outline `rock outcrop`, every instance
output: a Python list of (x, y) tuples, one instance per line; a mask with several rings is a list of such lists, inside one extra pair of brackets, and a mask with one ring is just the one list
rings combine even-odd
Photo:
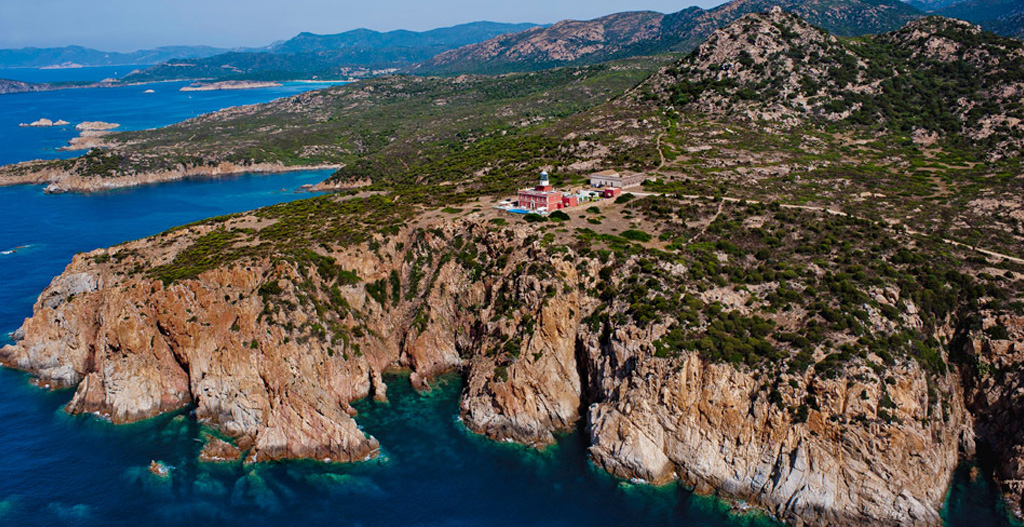
[[(591, 452), (596, 463), (617, 476), (662, 483), (678, 479), (702, 493), (718, 493), (756, 503), (788, 522), (821, 525), (939, 525), (938, 509), (959, 459), (958, 450), (962, 438), (969, 438), (971, 419), (958, 395), (947, 406), (928, 394), (929, 378), (914, 364), (904, 364), (890, 372), (895, 381), (887, 390), (899, 409), (893, 423), (877, 422), (885, 382), (860, 380), (854, 371), (841, 380), (793, 377), (782, 392), (785, 406), (800, 405), (808, 394), (814, 394), (818, 407), (810, 409), (805, 422), (795, 422), (791, 415), (760, 392), (760, 376), (719, 364), (709, 364), (694, 353), (672, 363), (649, 360), (648, 335), (621, 330), (612, 333), (602, 349), (595, 334), (588, 339), (590, 366), (599, 384), (589, 411)], [(951, 375), (941, 380), (940, 390), (959, 393), (957, 379)], [(864, 415), (874, 423), (857, 425)]]
[[(1020, 154), (1022, 122), (1017, 113), (1024, 60), (1024, 46), (1017, 40), (999, 37), (967, 22), (934, 16), (911, 21), (897, 30), (852, 41), (839, 39), (806, 20), (777, 6), (764, 13), (746, 14), (730, 25), (714, 32), (689, 56), (665, 68), (646, 82), (643, 90), (683, 111), (705, 116), (726, 117), (778, 132), (810, 124), (883, 122), (891, 129), (911, 130), (924, 142), (935, 143), (938, 138), (954, 143), (962, 138), (983, 142), (992, 161)], [(944, 91), (951, 79), (965, 84), (962, 90)], [(933, 101), (931, 108), (915, 102), (926, 98)], [(913, 105), (918, 111), (902, 111), (900, 105)], [(895, 49), (902, 50), (899, 56), (890, 53)]]

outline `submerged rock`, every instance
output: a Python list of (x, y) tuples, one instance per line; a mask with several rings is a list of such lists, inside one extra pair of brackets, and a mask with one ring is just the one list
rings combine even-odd
[(169, 477), (170, 473), (170, 468), (162, 462), (152, 460), (149, 466), (149, 471), (154, 475), (160, 478), (165, 478)]
[(235, 462), (241, 460), (242, 456), (241, 450), (234, 445), (209, 434), (204, 434), (205, 444), (199, 456), (199, 460), (205, 462)]

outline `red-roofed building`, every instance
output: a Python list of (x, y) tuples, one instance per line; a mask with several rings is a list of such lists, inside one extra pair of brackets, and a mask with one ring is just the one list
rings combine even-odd
[(553, 186), (550, 183), (548, 173), (542, 172), (540, 178), (539, 184), (535, 187), (531, 189), (523, 189), (518, 192), (518, 206), (524, 209), (531, 210), (552, 211), (557, 210), (563, 207), (563, 196), (562, 192), (553, 190)]

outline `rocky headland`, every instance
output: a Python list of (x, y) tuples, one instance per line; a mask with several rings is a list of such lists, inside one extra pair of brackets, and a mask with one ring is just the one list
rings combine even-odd
[[(226, 161), (214, 165), (204, 164), (194, 165), (184, 164), (171, 168), (139, 173), (130, 173), (105, 176), (83, 175), (72, 167), (49, 161), (38, 160), (0, 167), (0, 186), (27, 184), (45, 184), (44, 192), (53, 193), (80, 192), (86, 193), (130, 187), (139, 185), (161, 183), (196, 177), (215, 177), (248, 173), (270, 174), (306, 170), (338, 169), (340, 165), (326, 164), (303, 166), (290, 166), (280, 163), (235, 164)], [(94, 132), (83, 131), (78, 138), (73, 139), (67, 150), (97, 149), (106, 146), (107, 132), (98, 131)]]
[[(750, 502), (789, 522), (813, 525), (940, 525), (940, 509), (958, 461), (974, 453), (976, 441), (995, 445), (1009, 468), (999, 475), (1011, 494), (1022, 439), (1014, 419), (1022, 401), (986, 375), (1019, 364), (1013, 352), (1024, 340), (1019, 323), (960, 304), (937, 310), (914, 276), (929, 272), (888, 248), (880, 257), (910, 282), (891, 281), (872, 272), (862, 281), (848, 282), (859, 315), (842, 319), (843, 300), (826, 293), (800, 301), (785, 291), (833, 290), (834, 276), (845, 268), (842, 254), (776, 252), (795, 275), (746, 288), (716, 285), (694, 273), (697, 261), (675, 262), (658, 257), (653, 244), (553, 231), (527, 223), (497, 227), (487, 212), (460, 219), (412, 212), (386, 197), (321, 197), (174, 230), (146, 240), (79, 255), (39, 298), (33, 314), (0, 355), (5, 365), (31, 372), (42, 386), (76, 388), (67, 410), (127, 423), (194, 404), (197, 418), (232, 441), (210, 438), (202, 458), (215, 461), (244, 457), (247, 462), (295, 458), (353, 462), (378, 455), (378, 441), (359, 430), (353, 400), (387, 396), (381, 373), (395, 367), (410, 368), (414, 384), (425, 390), (441, 372), (460, 369), (468, 380), (460, 408), (466, 427), (488, 437), (542, 447), (561, 433), (585, 425), (594, 463), (617, 476), (657, 484), (679, 481), (700, 491)], [(648, 232), (671, 232), (693, 222), (758, 223), (769, 232), (786, 222), (821, 224), (818, 213), (775, 213), (758, 207), (650, 198), (632, 206), (605, 205), (604, 215), (644, 214)], [(829, 236), (895, 237), (929, 255), (928, 247), (853, 219), (829, 218)], [(1012, 293), (965, 268), (972, 292), (954, 293), (970, 303)], [(318, 227), (307, 223), (308, 242), (279, 238), (306, 218), (332, 217)], [(995, 365), (983, 375), (953, 359), (968, 351)], [(367, 222), (391, 223), (391, 213), (408, 218), (408, 225), (372, 233), (356, 226)], [(680, 220), (660, 219), (664, 206), (692, 211)], [(721, 233), (750, 251), (760, 244)], [(930, 342), (964, 345), (946, 353)], [(732, 258), (721, 243), (712, 259)], [(609, 242), (614, 250), (610, 260), (597, 249)], [(353, 233), (339, 241), (326, 241), (338, 231)], [(977, 329), (963, 317), (981, 317)], [(582, 217), (566, 225), (582, 230)]]
[(221, 81), (223, 82), (203, 83), (196, 83), (180, 88), (180, 92), (200, 92), (207, 91), (236, 90), (253, 89), (273, 87), (278, 87), (282, 84), (275, 82), (245, 81)]
[[(388, 397), (382, 371), (403, 367), (417, 388), (428, 391), (436, 375), (457, 369), (465, 378), (459, 417), (473, 433), (542, 448), (563, 432), (583, 427), (594, 464), (619, 477), (656, 484), (680, 482), (699, 491), (747, 502), (793, 525), (938, 525), (956, 465), (982, 451), (996, 460), (995, 477), (1011, 509), (1019, 514), (1024, 493), (1021, 372), (1024, 300), (1019, 159), (1021, 125), (1017, 103), (1024, 46), (958, 22), (929, 17), (884, 35), (841, 40), (775, 8), (739, 19), (682, 60), (658, 64), (637, 60), (519, 75), (377, 79), (198, 118), (163, 130), (111, 135), (111, 146), (73, 160), (4, 168), (2, 177), (53, 181), (53, 190), (102, 188), (104, 181), (139, 184), (147, 175), (205, 171), (330, 159), (345, 165), (319, 188), (339, 192), (189, 225), (146, 239), (79, 255), (45, 290), (0, 362), (31, 373), (40, 386), (75, 388), (66, 410), (128, 423), (189, 406), (209, 430), (203, 460), (256, 462), (297, 458), (354, 461), (373, 458), (382, 445), (358, 428), (353, 400)], [(593, 169), (612, 168), (652, 173), (642, 192), (587, 204), (547, 218), (507, 216), (490, 208), (543, 168), (571, 187)]]
[(34, 92), (45, 91), (49, 91), (53, 89), (49, 84), (38, 84), (4, 79), (0, 79), (0, 94), (10, 94)]
[(68, 145), (59, 149), (63, 151), (71, 151), (90, 150), (94, 148), (101, 148), (109, 146), (103, 138), (111, 134), (114, 129), (121, 126), (117, 123), (110, 123), (99, 121), (86, 121), (75, 126), (76, 130), (79, 131), (79, 136), (71, 139)]

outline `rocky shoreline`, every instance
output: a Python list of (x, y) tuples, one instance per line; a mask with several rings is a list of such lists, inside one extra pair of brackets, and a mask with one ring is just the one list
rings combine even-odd
[[(279, 163), (238, 164), (227, 162), (222, 162), (215, 165), (180, 166), (175, 169), (107, 177), (84, 176), (60, 166), (52, 161), (36, 160), (0, 167), (0, 186), (6, 186), (26, 184), (45, 184), (44, 193), (88, 193), (175, 181), (189, 178), (214, 177), (247, 173), (271, 174), (310, 170), (323, 170), (338, 169), (341, 165), (331, 164), (322, 164), (303, 166), (286, 165)], [(92, 148), (102, 143), (105, 132), (83, 132), (78, 143), (73, 143), (68, 149)]]
[[(941, 525), (940, 511), (956, 465), (974, 452), (976, 418), (1001, 430), (1008, 421), (979, 407), (978, 396), (1000, 397), (992, 387), (967, 385), (955, 368), (934, 377), (913, 361), (900, 359), (881, 376), (866, 364), (852, 365), (841, 376), (787, 375), (777, 386), (779, 401), (766, 396), (759, 371), (708, 361), (693, 351), (662, 359), (655, 349), (669, 330), (669, 323), (609, 325), (620, 305), (603, 303), (579, 287), (603, 269), (598, 259), (544, 249), (528, 224), (499, 228), (482, 219), (424, 220), (391, 236), (375, 236), (369, 244), (329, 248), (323, 255), (360, 279), (336, 283), (315, 266), (264, 258), (218, 267), (174, 284), (130, 270), (162, 266), (222, 227), (199, 225), (77, 257), (41, 296), (13, 345), (0, 350), (2, 364), (30, 372), (49, 387), (77, 387), (67, 411), (101, 415), (117, 424), (136, 421), (193, 404), (197, 418), (232, 440), (209, 439), (202, 457), (210, 462), (244, 457), (246, 463), (293, 458), (356, 462), (378, 454), (378, 441), (357, 428), (351, 402), (366, 397), (386, 398), (381, 372), (393, 367), (411, 368), (413, 384), (427, 390), (434, 376), (458, 368), (468, 379), (460, 406), (462, 419), (470, 431), (537, 447), (553, 443), (555, 434), (585, 424), (594, 463), (616, 476), (658, 484), (679, 481), (701, 493), (743, 500), (795, 525)], [(471, 240), (473, 249), (508, 262), (502, 270), (481, 280), (457, 258), (435, 258), (452, 249), (452, 240)], [(1024, 328), (1011, 324), (1004, 344), (972, 339), (975, 347), (1013, 362), (1020, 358), (1003, 352), (1022, 347)], [(245, 215), (231, 219), (227, 228), (266, 228), (266, 218)], [(422, 280), (427, 287), (420, 298), (395, 285)], [(635, 258), (627, 262), (617, 285), (644, 265)], [(813, 398), (814, 403), (802, 420), (793, 417), (792, 408)], [(518, 271), (526, 261), (549, 270), (539, 274)], [(1022, 442), (1007, 436), (1008, 453)], [(604, 309), (612, 309), (608, 319), (594, 318)], [(1011, 396), (1008, 408), (1021, 408)]]

